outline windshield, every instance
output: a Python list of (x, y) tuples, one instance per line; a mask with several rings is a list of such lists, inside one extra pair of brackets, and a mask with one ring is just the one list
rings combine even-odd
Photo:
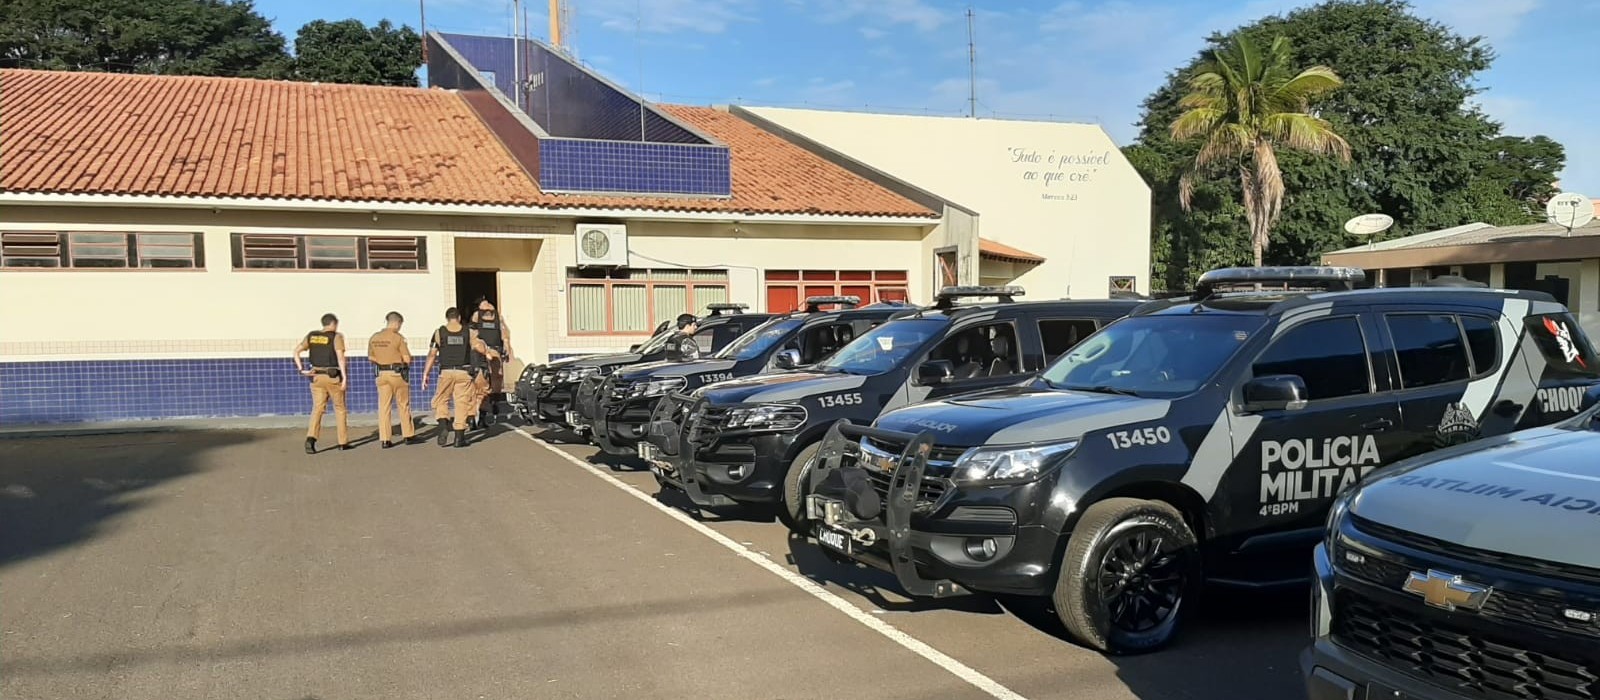
[(803, 323), (805, 319), (795, 318), (779, 318), (767, 322), (745, 333), (713, 356), (719, 359), (732, 359), (740, 361), (753, 359), (763, 354), (775, 344), (788, 336)]
[(1224, 315), (1220, 316), (1151, 316), (1127, 318), (1110, 325), (1075, 346), (1042, 373), (1041, 379), (1051, 387), (1057, 388), (1169, 398), (1189, 394), (1204, 385), (1218, 370), (1265, 322), (1265, 317), (1254, 315)]
[(860, 374), (877, 374), (891, 370), (910, 356), (948, 325), (948, 319), (942, 316), (928, 318), (901, 319), (882, 324), (846, 345), (816, 367), (820, 370)]

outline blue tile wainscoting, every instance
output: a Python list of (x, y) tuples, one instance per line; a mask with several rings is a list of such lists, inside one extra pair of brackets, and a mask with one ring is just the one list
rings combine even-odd
[[(308, 415), (311, 408), (308, 380), (295, 373), (292, 362), (286, 358), (245, 359), (104, 360), (29, 362), (0, 362), (0, 425), (14, 425), (205, 417), (231, 417), (277, 415)], [(351, 356), (347, 403), (352, 413), (376, 413), (375, 370), (365, 357)], [(431, 405), (433, 381), (426, 393), (416, 390), (425, 359), (417, 358), (411, 371), (413, 413), (426, 413)]]

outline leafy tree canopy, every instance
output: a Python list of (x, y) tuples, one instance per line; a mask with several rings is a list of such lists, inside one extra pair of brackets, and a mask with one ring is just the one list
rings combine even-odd
[(387, 20), (380, 21), (376, 26), (369, 28), (355, 18), (334, 22), (318, 20), (306, 24), (298, 32), (295, 43), (295, 78), (299, 80), (405, 86), (418, 86), (416, 72), (421, 63), (421, 37), (407, 25), (397, 29)]
[(272, 29), (269, 21), (256, 12), (250, 0), (0, 0), (0, 66), (43, 69), (276, 78), (287, 75), (290, 62), (283, 37)]
[[(1263, 46), (1285, 36), (1293, 47), (1295, 64), (1329, 66), (1345, 83), (1316, 104), (1316, 112), (1350, 143), (1351, 163), (1288, 151), (1279, 155), (1287, 195), (1266, 264), (1301, 264), (1314, 261), (1321, 252), (1358, 243), (1342, 230), (1343, 221), (1357, 214), (1380, 212), (1395, 217), (1397, 224), (1385, 237), (1402, 236), (1477, 221), (1506, 224), (1535, 221), (1565, 156), (1559, 144), (1543, 136), (1530, 139), (1502, 136), (1500, 128), (1469, 101), (1477, 91), (1472, 78), (1488, 67), (1494, 55), (1481, 39), (1460, 37), (1440, 24), (1414, 16), (1401, 0), (1335, 0), (1284, 15), (1267, 17), (1238, 29)], [(1183, 111), (1179, 103), (1196, 68), (1234, 34), (1213, 34), (1204, 51), (1175, 73), (1145, 101), (1139, 139), (1124, 151), (1152, 186), (1154, 284), (1185, 289), (1207, 268), (1251, 263), (1250, 233), (1237, 180), (1211, 179), (1195, 183), (1191, 212), (1181, 211), (1177, 181), (1201, 148), (1198, 142), (1174, 142), (1168, 127)]]

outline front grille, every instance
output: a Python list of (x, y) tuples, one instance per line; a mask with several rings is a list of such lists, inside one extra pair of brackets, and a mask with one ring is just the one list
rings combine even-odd
[(1332, 635), (1336, 643), (1407, 674), (1430, 681), (1456, 692), (1489, 700), (1592, 700), (1600, 695), (1600, 663), (1592, 645), (1565, 645), (1542, 635), (1529, 635), (1530, 643), (1505, 635), (1473, 630), (1416, 605), (1408, 606), (1388, 605), (1346, 588), (1335, 595)]
[[(969, 448), (935, 445), (930, 452), (929, 461), (919, 488), (918, 505), (927, 506), (937, 502), (949, 488), (949, 480), (955, 460)], [(879, 496), (886, 499), (893, 473), (862, 464)], [(906, 443), (869, 437), (863, 439), (864, 446), (891, 455), (898, 455), (906, 449)]]
[(1541, 576), (1546, 576), (1593, 584), (1600, 584), (1600, 569), (1589, 568), (1474, 548), (1430, 537), (1385, 525), (1352, 514), (1350, 522), (1357, 530), (1373, 537), (1403, 545), (1415, 549), (1439, 554), (1447, 557), (1480, 562), (1497, 567), (1516, 570)]
[[(1534, 594), (1497, 588), (1486, 600), (1480, 611), (1482, 615), (1508, 620), (1516, 624), (1529, 623), (1565, 632), (1600, 638), (1600, 625), (1593, 621), (1574, 620), (1566, 616), (1565, 611), (1574, 608), (1587, 611), (1594, 607), (1590, 605), (1575, 605), (1558, 596)], [(1337, 545), (1335, 565), (1341, 574), (1390, 590), (1400, 590), (1412, 571), (1426, 571), (1430, 566), (1420, 562), (1415, 566), (1374, 555), (1361, 555), (1358, 561), (1352, 561), (1348, 555), (1352, 550), (1343, 545)]]

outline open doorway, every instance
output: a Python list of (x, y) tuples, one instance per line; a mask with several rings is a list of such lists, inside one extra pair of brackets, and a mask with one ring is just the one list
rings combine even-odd
[(457, 307), (462, 310), (462, 320), (469, 318), (479, 298), (486, 298), (492, 303), (499, 307), (497, 270), (457, 270), (456, 278)]

